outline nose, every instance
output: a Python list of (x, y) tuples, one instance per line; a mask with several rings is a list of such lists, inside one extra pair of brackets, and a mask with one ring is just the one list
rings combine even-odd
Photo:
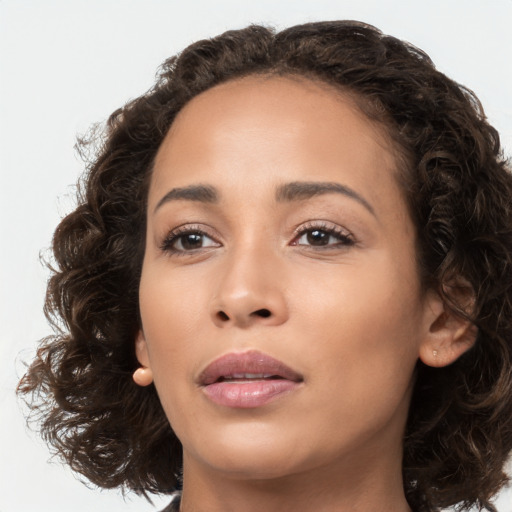
[(271, 326), (282, 325), (288, 318), (288, 307), (284, 292), (285, 288), (283, 271), (279, 261), (279, 256), (254, 250), (242, 248), (222, 262), (222, 267), (217, 274), (217, 292), (212, 302), (212, 319), (217, 326), (223, 328), (234, 326), (242, 328), (248, 328), (256, 324)]

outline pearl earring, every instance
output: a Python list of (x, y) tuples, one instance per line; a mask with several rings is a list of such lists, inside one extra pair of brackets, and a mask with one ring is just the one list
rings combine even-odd
[(136, 384), (143, 387), (150, 385), (153, 381), (153, 377), (152, 370), (146, 367), (139, 367), (134, 371), (133, 375), (133, 379)]
[(435, 358), (438, 354), (438, 351), (437, 350), (433, 350), (433, 355)]

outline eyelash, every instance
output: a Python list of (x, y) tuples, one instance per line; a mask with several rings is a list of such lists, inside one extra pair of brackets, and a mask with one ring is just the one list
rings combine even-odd
[[(294, 231), (296, 235), (291, 245), (306, 247), (310, 247), (316, 250), (321, 250), (338, 249), (342, 246), (347, 247), (355, 245), (355, 241), (352, 235), (347, 231), (339, 227), (322, 222), (311, 222), (301, 226)], [(298, 241), (305, 235), (314, 231), (321, 232), (328, 236), (336, 238), (338, 242), (334, 244), (321, 245), (317, 246), (313, 245), (299, 244)]]
[[(356, 243), (352, 235), (345, 230), (335, 226), (326, 224), (325, 222), (311, 222), (301, 226), (294, 231), (295, 235), (291, 245), (294, 246), (308, 247), (314, 250), (326, 250), (352, 246)], [(160, 245), (161, 250), (172, 255), (185, 256), (190, 255), (210, 247), (219, 247), (221, 244), (200, 226), (188, 225), (176, 228), (169, 233)], [(320, 232), (329, 237), (327, 242), (331, 236), (335, 238), (339, 241), (335, 244), (317, 245), (310, 244), (310, 245), (297, 243), (303, 236), (315, 231)], [(188, 235), (196, 235), (202, 239), (207, 238), (214, 242), (210, 246), (194, 248), (188, 250), (184, 248), (179, 249), (174, 246), (181, 240), (183, 246), (183, 238)]]
[(196, 235), (203, 238), (206, 237), (213, 241), (217, 247), (220, 245), (210, 234), (208, 234), (202, 226), (186, 225), (187, 226), (182, 226), (172, 230), (165, 238), (159, 248), (164, 252), (174, 255), (185, 255), (193, 253), (198, 250), (205, 249), (204, 247), (189, 250), (176, 248), (175, 244), (188, 235)]

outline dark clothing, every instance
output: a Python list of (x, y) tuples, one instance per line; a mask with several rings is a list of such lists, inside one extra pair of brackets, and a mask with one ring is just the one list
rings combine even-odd
[(168, 506), (160, 512), (179, 512), (181, 499), (181, 496), (176, 496)]

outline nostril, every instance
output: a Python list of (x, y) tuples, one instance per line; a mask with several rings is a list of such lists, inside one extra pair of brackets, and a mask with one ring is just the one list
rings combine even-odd
[(222, 321), (228, 321), (229, 319), (228, 315), (224, 312), (223, 311), (219, 311), (217, 314), (218, 318)]
[(267, 309), (261, 309), (254, 312), (252, 314), (263, 318), (267, 318), (271, 316), (271, 312)]

